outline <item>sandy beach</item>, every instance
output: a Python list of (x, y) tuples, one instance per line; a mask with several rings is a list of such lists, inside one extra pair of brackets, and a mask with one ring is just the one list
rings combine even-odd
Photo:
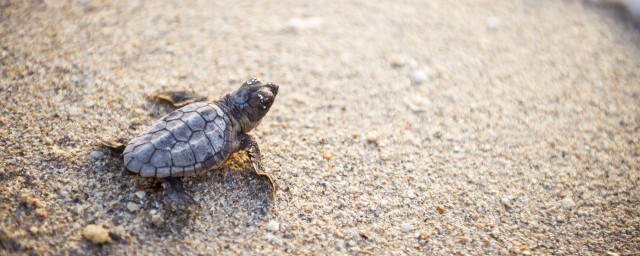
[[(0, 1), (0, 192), (0, 254), (7, 255), (506, 255), (640, 255), (640, 23), (621, 7), (579, 0), (341, 1), (257, 1), (233, 3), (222, 1)], [(183, 181), (201, 208), (188, 216), (165, 209), (157, 179), (121, 175), (122, 157), (111, 153), (100, 141), (130, 140), (174, 108), (149, 99), (154, 92), (184, 89), (214, 100), (232, 92), (254, 75), (281, 86), (275, 103), (254, 134), (261, 148), (265, 167), (274, 177), (279, 188), (272, 199), (269, 183), (252, 173), (250, 166), (220, 168)]]

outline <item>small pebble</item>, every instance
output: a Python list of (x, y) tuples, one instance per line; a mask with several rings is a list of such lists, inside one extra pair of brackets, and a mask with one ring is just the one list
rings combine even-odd
[(405, 233), (409, 232), (413, 230), (413, 226), (412, 228), (411, 224), (407, 223), (403, 223), (401, 226), (401, 231)]
[(98, 160), (103, 158), (104, 154), (103, 152), (99, 151), (93, 151), (90, 153), (90, 157), (93, 159)]
[(266, 233), (263, 235), (263, 239), (268, 240), (272, 240), (276, 237), (272, 234), (270, 233)]
[(288, 24), (283, 30), (283, 32), (297, 33), (303, 30), (314, 29), (318, 28), (322, 26), (325, 20), (319, 17), (310, 17), (308, 18), (291, 18), (288, 23)]
[(436, 206), (436, 210), (437, 209), (439, 213), (444, 214), (445, 212), (445, 208), (442, 206)]
[(273, 220), (267, 223), (266, 228), (267, 230), (272, 231), (274, 232), (279, 230), (279, 223), (277, 221)]
[(141, 199), (145, 197), (146, 193), (147, 192), (141, 191), (139, 191), (135, 193), (136, 196)]
[(431, 106), (431, 102), (428, 98), (415, 94), (411, 94), (413, 95), (406, 96), (404, 100), (410, 109), (415, 112), (424, 112), (429, 110)]
[(409, 191), (408, 189), (405, 193), (405, 197), (410, 198), (415, 198), (416, 196), (414, 192), (413, 191), (409, 189)]
[(128, 202), (130, 203), (127, 203), (127, 208), (130, 212), (134, 212), (139, 210), (140, 208), (141, 207), (137, 204), (132, 202)]
[(563, 208), (567, 209), (571, 208), (575, 206), (575, 202), (570, 198), (568, 197), (564, 197), (566, 198), (562, 199), (561, 204)]
[(304, 211), (308, 213), (311, 213), (313, 210), (313, 206), (311, 205), (304, 205), (303, 208)]
[(34, 214), (39, 217), (43, 218), (47, 218), (48, 216), (48, 212), (43, 208), (39, 208), (35, 210), (34, 209)]
[(366, 139), (368, 143), (377, 143), (379, 141), (380, 137), (381, 136), (377, 133), (372, 132), (368, 134), (367, 135)]
[(139, 118), (133, 118), (130, 120), (130, 124), (135, 126), (140, 125), (142, 124), (142, 120)]
[(162, 216), (158, 214), (155, 214), (151, 216), (151, 222), (156, 225), (162, 224), (164, 221), (163, 217)]
[(405, 66), (407, 63), (407, 61), (403, 58), (400, 56), (393, 56), (391, 59), (391, 67), (395, 68), (399, 68)]
[(99, 244), (106, 243), (111, 241), (108, 231), (101, 226), (91, 224), (93, 225), (88, 225), (84, 228), (82, 232), (82, 236), (86, 239), (90, 240), (91, 242), (95, 244)]
[(323, 154), (323, 158), (328, 161), (332, 159), (334, 156), (327, 152), (324, 152)]
[(80, 76), (76, 75), (72, 75), (70, 80), (74, 83), (79, 83), (81, 80)]
[(491, 17), (487, 19), (487, 28), (491, 31), (496, 31), (498, 27), (500, 24), (500, 19), (497, 17)]
[(428, 67), (421, 67), (423, 68), (415, 71), (414, 71), (412, 79), (412, 84), (415, 85), (419, 85), (428, 80), (430, 81), (434, 79), (435, 77), (435, 71)]
[(114, 240), (122, 240), (126, 235), (126, 230), (121, 226), (115, 226), (114, 228), (113, 226), (109, 232), (109, 236)]
[(37, 198), (27, 194), (23, 194), (20, 198), (20, 203), (24, 204), (29, 207), (41, 208), (44, 207), (44, 202), (41, 200)]
[(416, 70), (418, 71), (414, 71), (412, 78), (412, 84), (415, 85), (419, 85), (423, 83), (427, 78), (427, 74), (425, 71), (421, 70)]
[(67, 108), (67, 110), (68, 114), (72, 116), (77, 115), (81, 113), (81, 110), (80, 109), (76, 107), (71, 106)]
[(418, 236), (418, 239), (421, 241), (428, 241), (430, 237), (430, 235), (426, 232), (425, 231), (421, 232)]
[(621, 255), (615, 252), (609, 251), (607, 251), (605, 252), (607, 256), (618, 256)]

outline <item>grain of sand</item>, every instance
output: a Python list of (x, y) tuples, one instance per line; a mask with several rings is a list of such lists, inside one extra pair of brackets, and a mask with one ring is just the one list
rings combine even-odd
[[(65, 254), (368, 254), (623, 254), (640, 253), (640, 28), (621, 9), (578, 0), (502, 1), (487, 0), (435, 1), (261, 1), (237, 3), (194, 1), (10, 1), (0, 1), (0, 149), (0, 249), (4, 253)], [(265, 163), (281, 189), (272, 201), (268, 184), (248, 171), (224, 169), (187, 179), (185, 185), (202, 207), (194, 215), (183, 216), (165, 211), (154, 180), (120, 175), (121, 159), (99, 146), (99, 139), (132, 138), (171, 109), (148, 100), (145, 96), (167, 89), (189, 90), (214, 98), (230, 92), (252, 75), (281, 84), (278, 100), (259, 128), (255, 132), (265, 156)], [(103, 245), (95, 245), (81, 235), (87, 225), (110, 236)]]

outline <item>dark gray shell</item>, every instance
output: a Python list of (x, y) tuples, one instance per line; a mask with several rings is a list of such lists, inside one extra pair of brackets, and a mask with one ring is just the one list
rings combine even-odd
[(159, 120), (142, 135), (132, 140), (124, 150), (124, 162), (128, 170), (146, 177), (178, 177), (194, 175), (218, 166), (230, 155), (231, 125), (228, 115), (224, 113), (220, 107), (211, 102), (196, 102), (176, 110)]

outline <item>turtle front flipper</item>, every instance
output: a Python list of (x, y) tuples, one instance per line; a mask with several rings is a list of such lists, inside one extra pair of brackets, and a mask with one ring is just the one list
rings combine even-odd
[(207, 98), (202, 96), (196, 95), (195, 93), (187, 91), (168, 91), (164, 92), (160, 92), (154, 93), (151, 96), (153, 100), (167, 102), (171, 104), (175, 107), (182, 107), (195, 102), (208, 100)]
[(162, 184), (164, 191), (164, 204), (174, 211), (186, 212), (190, 212), (196, 208), (197, 204), (195, 200), (186, 192), (182, 185), (182, 178), (171, 177), (169, 178), (164, 178)]
[(240, 146), (239, 150), (245, 150), (252, 164), (254, 172), (258, 175), (264, 177), (268, 179), (272, 188), (272, 196), (275, 200), (275, 195), (277, 188), (276, 184), (272, 176), (264, 170), (261, 161), (261, 155), (260, 150), (257, 143), (253, 138), (253, 137), (247, 134), (243, 134), (240, 138), (241, 139)]

